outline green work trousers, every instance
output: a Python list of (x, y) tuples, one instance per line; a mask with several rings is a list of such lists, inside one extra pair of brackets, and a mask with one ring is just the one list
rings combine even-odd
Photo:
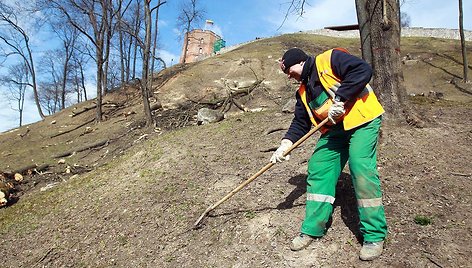
[(317, 237), (323, 236), (326, 231), (326, 225), (332, 213), (337, 181), (347, 161), (349, 161), (349, 167), (357, 201), (360, 221), (360, 229), (365, 241), (374, 242), (384, 240), (387, 233), (387, 227), (382, 199), (382, 195), (377, 167), (377, 144), (379, 131), (381, 123), (381, 117), (349, 131), (345, 131), (340, 123), (329, 131), (321, 135), (314, 152), (308, 163), (306, 214), (301, 229), (302, 233)]

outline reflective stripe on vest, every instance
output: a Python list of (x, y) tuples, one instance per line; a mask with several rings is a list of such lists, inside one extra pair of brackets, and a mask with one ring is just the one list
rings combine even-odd
[(307, 201), (311, 201), (324, 202), (332, 204), (334, 204), (335, 198), (332, 196), (320, 194), (307, 193)]
[[(384, 113), (384, 110), (369, 84), (368, 84), (356, 98), (354, 102), (353, 100), (345, 104), (346, 112), (343, 121), (344, 130), (349, 130), (371, 121)], [(317, 56), (316, 57), (316, 67), (319, 75), (320, 81), (328, 95), (332, 98), (334, 98), (335, 93), (341, 84), (341, 79), (334, 74), (331, 65), (331, 57), (333, 49), (331, 49)], [(318, 122), (327, 117), (327, 111), (332, 104), (332, 100), (327, 101), (324, 105), (315, 109), (311, 109), (307, 103), (306, 90), (305, 86), (303, 83), (298, 90), (302, 101), (310, 117), (311, 122), (317, 127)], [(322, 128), (321, 133), (327, 132), (327, 128)], [(345, 49), (338, 49), (347, 52)]]
[(382, 206), (382, 198), (375, 198), (371, 199), (359, 199), (357, 200), (359, 208), (360, 207), (377, 207)]

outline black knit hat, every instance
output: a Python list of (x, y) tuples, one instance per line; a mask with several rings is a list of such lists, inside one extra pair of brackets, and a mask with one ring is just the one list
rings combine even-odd
[(281, 68), (284, 73), (292, 66), (301, 62), (307, 60), (308, 56), (304, 51), (298, 48), (291, 48), (285, 52), (283, 56), (280, 64)]

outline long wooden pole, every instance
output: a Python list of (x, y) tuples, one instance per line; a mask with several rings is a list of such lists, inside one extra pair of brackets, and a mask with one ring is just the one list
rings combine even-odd
[[(202, 220), (208, 213), (216, 208), (250, 183), (273, 166), (275, 163), (270, 162), (257, 172), (225, 196), (222, 199), (210, 206), (205, 210), (194, 224), (194, 228), (197, 228), (199, 224)], [(322, 122), (312, 129), (306, 134), (296, 142), (287, 150), (284, 152), (283, 156), (290, 154), (290, 152), (296, 148), (302, 143), (306, 140), (322, 127), (328, 121), (328, 117), (322, 121)]]

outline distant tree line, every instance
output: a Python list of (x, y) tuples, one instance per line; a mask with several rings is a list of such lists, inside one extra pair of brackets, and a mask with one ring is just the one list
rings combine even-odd
[[(101, 105), (103, 96), (115, 88), (131, 81), (137, 81), (140, 87), (148, 126), (153, 124), (149, 101), (152, 91), (152, 73), (165, 62), (157, 56), (158, 48), (158, 23), (160, 7), (168, 2), (164, 0), (38, 0), (36, 1), (8, 2), (0, 1), (0, 62), (14, 62), (8, 69), (6, 74), (0, 78), (0, 83), (8, 89), (10, 102), (15, 103), (13, 108), (19, 112), (21, 127), (24, 101), (27, 92), (32, 91), (39, 115), (44, 118), (46, 114), (51, 114), (63, 109), (72, 104), (87, 100), (86, 80), (89, 80), (87, 69), (93, 64), (96, 70), (95, 78), (96, 86), (96, 121), (100, 122), (103, 118)], [(180, 0), (182, 5), (181, 13), (191, 16), (187, 18), (181, 14), (177, 27), (188, 30), (199, 22), (191, 13), (197, 11), (197, 0)], [(30, 40), (42, 38), (37, 33), (49, 32), (53, 35), (51, 42), (41, 47), (51, 47), (44, 51), (35, 51)], [(189, 11), (189, 6), (194, 8)]]

